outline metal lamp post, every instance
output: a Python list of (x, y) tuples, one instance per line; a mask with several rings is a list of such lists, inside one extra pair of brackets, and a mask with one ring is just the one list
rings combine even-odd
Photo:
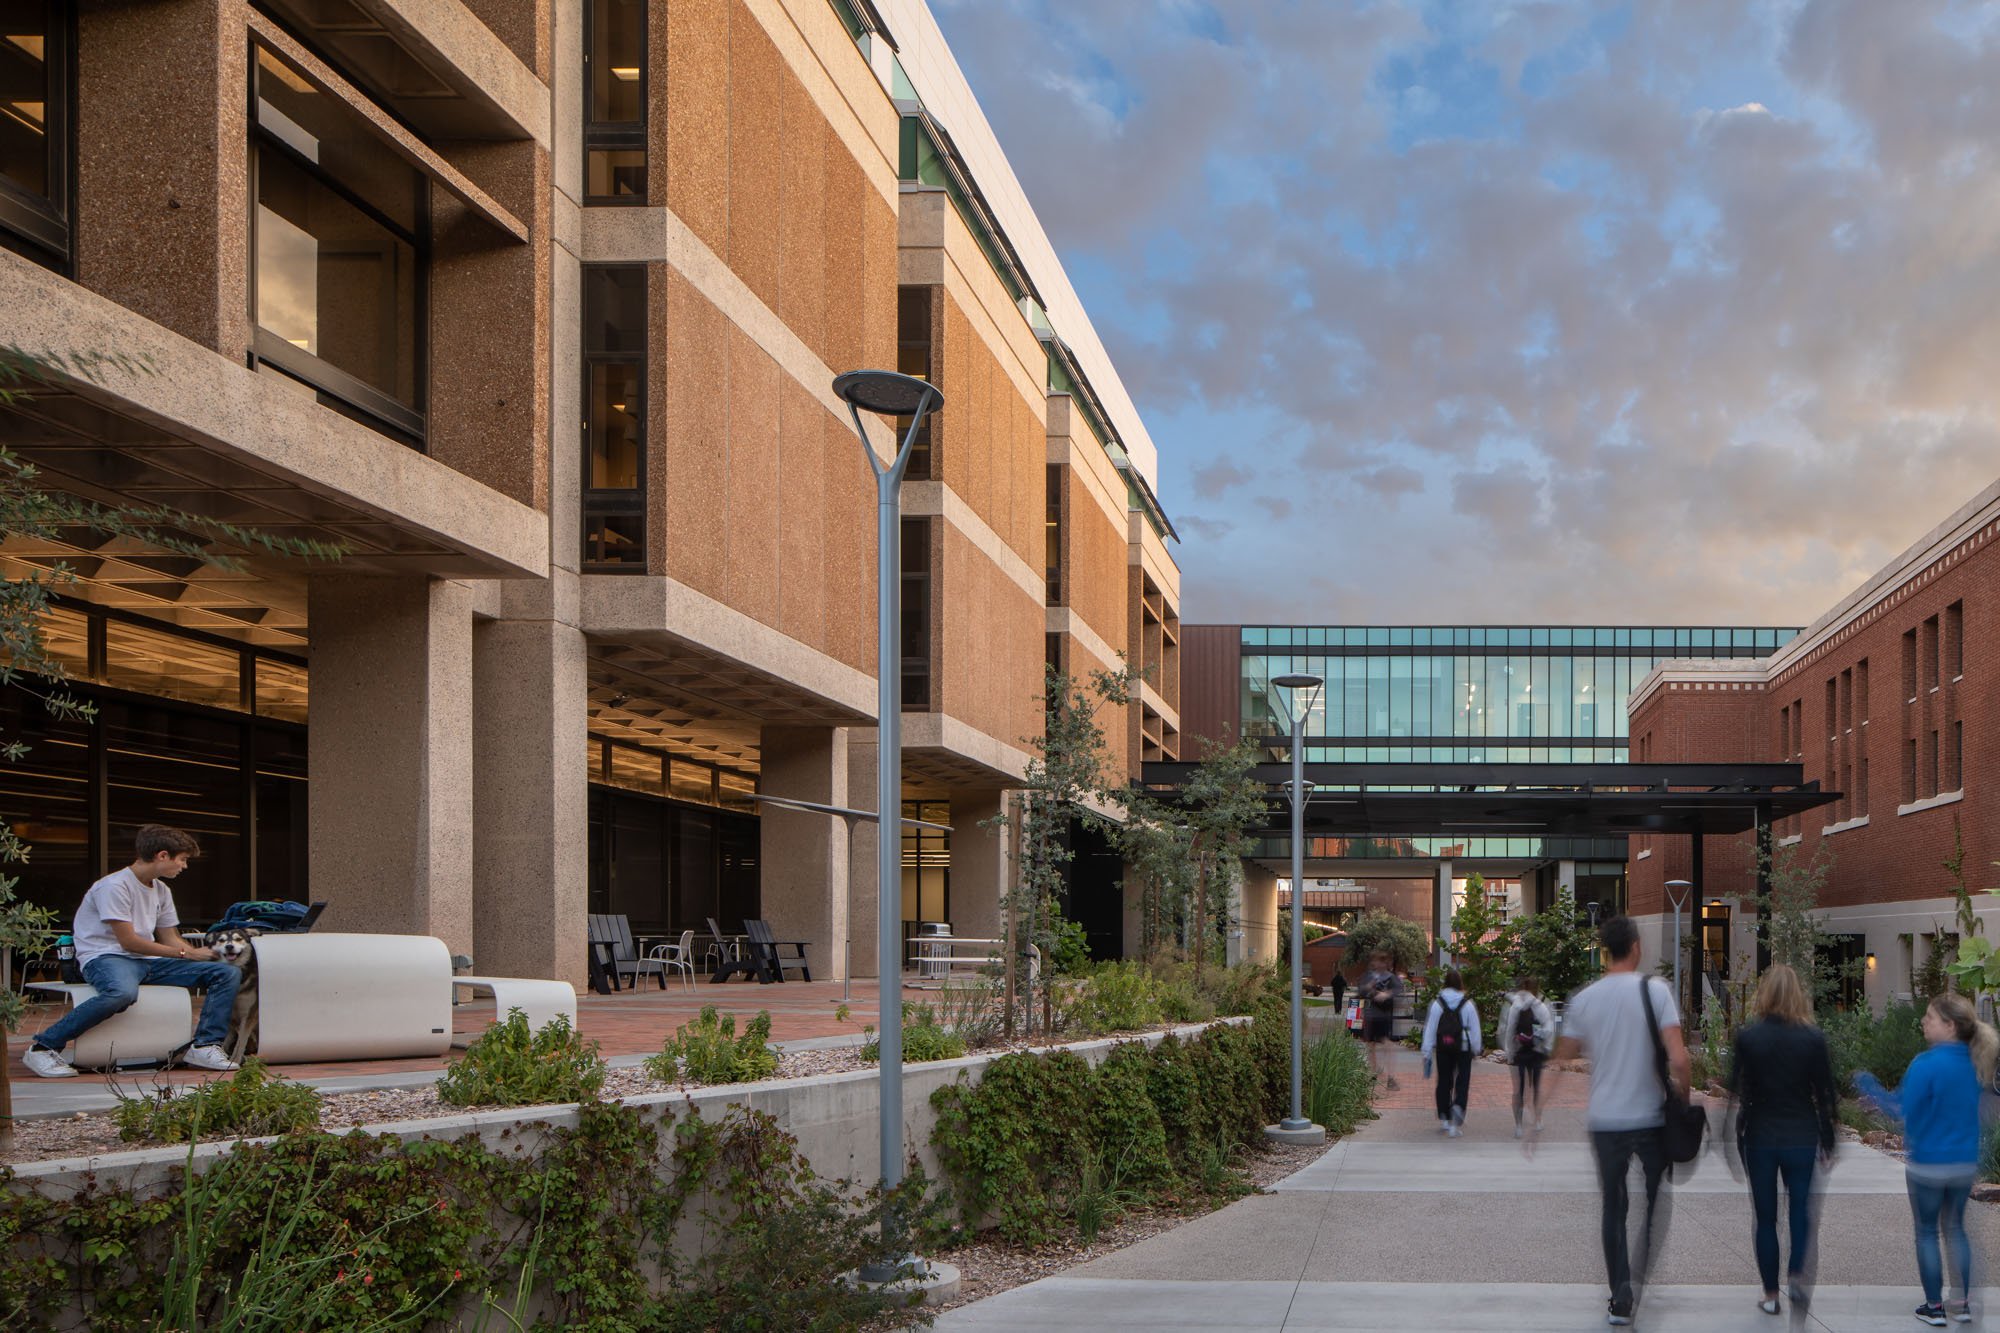
[(1681, 922), (1682, 912), (1693, 886), (1689, 880), (1669, 880), (1664, 884), (1673, 908), (1674, 995), (1676, 1006), (1684, 1006), (1686, 1002), (1682, 986), (1682, 931)]
[(1324, 683), (1320, 676), (1299, 674), (1273, 677), (1271, 685), (1291, 692), (1287, 702), (1291, 726), (1291, 912), (1290, 1053), (1291, 1057), (1290, 1114), (1277, 1127), (1286, 1136), (1314, 1136), (1323, 1140), (1325, 1131), (1308, 1120), (1302, 1113), (1302, 984), (1303, 962), (1303, 815), (1308, 793), (1303, 772), (1303, 736), (1305, 719)]
[[(877, 889), (879, 1001), (879, 1118), (880, 1180), (885, 1191), (895, 1188), (902, 1180), (902, 1051), (899, 919), (901, 831), (894, 813), (901, 810), (900, 714), (901, 710), (900, 615), (900, 486), (908, 467), (917, 434), (927, 416), (942, 407), (942, 393), (925, 380), (889, 371), (859, 370), (837, 376), (831, 387), (848, 404), (869, 467), (876, 478), (878, 505), (878, 676)], [(871, 446), (861, 412), (911, 418), (893, 462), (885, 467)], [(891, 1249), (889, 1265), (863, 1267), (862, 1278), (872, 1281), (890, 1281), (907, 1274), (910, 1264)]]

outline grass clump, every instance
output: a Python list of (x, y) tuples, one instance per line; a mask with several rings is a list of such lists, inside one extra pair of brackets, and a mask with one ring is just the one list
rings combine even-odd
[(1140, 964), (1123, 962), (1106, 962), (1093, 969), (1076, 991), (1066, 1010), (1069, 1026), (1091, 1034), (1145, 1029), (1158, 1025), (1163, 1019), (1158, 986), (1151, 972)]
[(585, 1041), (564, 1016), (531, 1031), (527, 1017), (518, 1007), (475, 1039), (462, 1057), (448, 1068), (437, 1083), (438, 1099), (447, 1104), (461, 1106), (487, 1105), (508, 1106), (560, 1104), (595, 1101), (608, 1073), (595, 1042)]
[(1303, 1054), (1302, 1079), (1302, 1103), (1309, 1120), (1326, 1128), (1329, 1135), (1340, 1136), (1352, 1132), (1360, 1122), (1376, 1117), (1371, 1104), (1373, 1087), (1365, 1053), (1345, 1027), (1335, 1027), (1315, 1041)]
[(188, 1142), (201, 1138), (257, 1137), (317, 1129), (321, 1102), (316, 1089), (272, 1075), (264, 1063), (253, 1057), (230, 1077), (209, 1081), (178, 1095), (172, 1087), (163, 1087), (153, 1094), (122, 1100), (115, 1115), (121, 1138), (129, 1141)]
[[(902, 1055), (905, 1062), (914, 1063), (958, 1058), (966, 1055), (967, 1047), (965, 1040), (940, 1021), (931, 1005), (905, 1002), (903, 1006)], [(869, 1038), (862, 1048), (862, 1058), (872, 1062), (880, 1061), (880, 1043), (871, 1026)]]
[(753, 1081), (770, 1076), (777, 1069), (778, 1055), (768, 1044), (772, 1020), (768, 1011), (761, 1011), (749, 1021), (740, 1037), (735, 1030), (735, 1015), (723, 1015), (713, 1006), (704, 1006), (696, 1019), (682, 1026), (667, 1040), (660, 1053), (648, 1058), (645, 1065), (648, 1075), (661, 1083), (682, 1079), (707, 1086)]

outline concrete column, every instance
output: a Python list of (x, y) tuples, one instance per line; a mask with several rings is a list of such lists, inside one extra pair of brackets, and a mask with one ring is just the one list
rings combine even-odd
[(1448, 944), (1454, 912), (1453, 901), (1454, 863), (1450, 858), (1439, 861), (1434, 916), (1434, 933), (1436, 958), (1441, 966), (1448, 966), (1451, 959)]
[(463, 584), (430, 579), (330, 574), (311, 577), (308, 596), (311, 656), (308, 808), (312, 898), (329, 902), (323, 925), (329, 929), (425, 934), (441, 937), (456, 952), (473, 948), (472, 595)]
[(1576, 891), (1576, 862), (1572, 859), (1559, 860), (1557, 867), (1557, 902), (1564, 890), (1568, 890), (1574, 902)]
[[(850, 930), (849, 873), (849, 839), (846, 821), (834, 816), (764, 807), (760, 820), (760, 913), (780, 939), (805, 939), (816, 980), (843, 976), (842, 946)], [(849, 808), (867, 808), (873, 799), (850, 800), (847, 730), (822, 727), (764, 727), (761, 736), (761, 793)], [(872, 838), (871, 826), (858, 825), (855, 842)]]
[(1242, 894), (1243, 952), (1244, 961), (1259, 962), (1276, 958), (1278, 930), (1277, 872), (1252, 860), (1245, 863)]
[[(873, 824), (858, 824), (847, 848), (847, 908), (848, 930), (846, 955), (853, 977), (877, 977), (877, 849)], [(859, 794), (855, 808), (872, 808), (875, 803), (878, 747), (875, 727), (848, 729), (847, 734), (847, 791)], [(767, 774), (764, 790), (770, 792)], [(900, 910), (898, 903), (890, 910)]]
[(1007, 830), (983, 824), (1003, 812), (1004, 792), (988, 789), (952, 792), (950, 803), (950, 919), (954, 935), (976, 938), (1002, 939), (1003, 905), (1009, 878)]
[(586, 977), (587, 672), (584, 637), (575, 626), (550, 619), (501, 619), (478, 623), (474, 629), (474, 907), (473, 956), (478, 970), (489, 975), (548, 977), (584, 984)]

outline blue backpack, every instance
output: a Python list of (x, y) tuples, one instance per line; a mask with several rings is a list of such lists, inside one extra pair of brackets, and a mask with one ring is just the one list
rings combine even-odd
[(231, 905), (211, 929), (248, 928), (271, 932), (296, 930), (302, 926), (309, 912), (307, 905), (290, 900), (274, 901), (259, 900), (238, 902)]

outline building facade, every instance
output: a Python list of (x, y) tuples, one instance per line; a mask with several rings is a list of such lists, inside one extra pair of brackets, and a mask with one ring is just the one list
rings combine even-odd
[[(1198, 626), (1189, 626), (1185, 701), (1188, 735), (1200, 744), (1236, 737), (1288, 738), (1290, 701), (1269, 682), (1288, 673), (1318, 676), (1325, 684), (1307, 714), (1304, 735), (1306, 763), (1368, 765), (1376, 775), (1401, 765), (1425, 766), (1421, 785), (1443, 789), (1486, 783), (1485, 766), (1622, 764), (1633, 757), (1624, 700), (1658, 663), (1685, 651), (1747, 664), (1769, 656), (1795, 636), (1794, 628), (1728, 626)], [(1429, 904), (1420, 917), (1449, 919), (1438, 903), (1447, 889), (1461, 902), (1468, 876), (1478, 872), (1506, 910), (1534, 910), (1551, 902), (1563, 885), (1603, 915), (1625, 910), (1628, 840), (1625, 836), (1533, 837), (1441, 827), (1432, 835), (1310, 837), (1306, 850), (1309, 912), (1313, 881), (1337, 876), (1355, 880), (1380, 904)], [(1252, 954), (1274, 943), (1277, 908), (1287, 901), (1276, 878), (1291, 856), (1287, 838), (1266, 838), (1249, 873), (1242, 914)]]
[[(1767, 659), (1753, 662), (1665, 661), (1637, 681), (1629, 704), (1634, 757), (1653, 762), (1792, 762), (1840, 800), (1821, 811), (1772, 823), (1769, 853), (1783, 874), (1818, 869), (1820, 913), (1834, 939), (1834, 961), (1851, 965), (1848, 997), (1877, 1005), (1911, 993), (1914, 973), (1934, 951), (1951, 952), (1958, 934), (1958, 906), (1948, 862), (1959, 858), (1986, 934), (2000, 934), (2000, 903), (1981, 892), (2000, 883), (2000, 751), (1994, 744), (2000, 714), (2000, 483), (1971, 501)], [(1755, 838), (1705, 838), (1698, 867), (1691, 838), (1646, 835), (1632, 839), (1631, 910), (1672, 950), (1668, 881), (1688, 880), (1691, 903), (1683, 946), (1712, 984), (1755, 974)]]
[[(1079, 672), (1126, 657), (1153, 667), (1112, 757), (1126, 769), (1178, 746), (1178, 580), (1149, 437), (929, 12), (918, 0), (597, 0), (548, 7), (520, 0), (205, 0), (170, 6), (7, 4), (0, 52), (12, 113), (0, 127), (0, 339), (54, 368), (0, 413), (0, 442), (68, 492), (339, 544), (338, 561), (180, 559), (127, 540), (8, 541), (8, 575), (69, 567), (48, 639), (95, 715), (59, 723), (24, 691), (9, 692), (5, 724), (32, 747), (0, 786), (0, 810), (36, 848), (23, 891), (66, 913), (145, 821), (192, 827), (210, 854), (178, 887), (192, 919), (249, 896), (326, 899), (328, 927), (434, 933), (493, 972), (583, 978), (586, 911), (620, 912), (656, 935), (759, 915), (809, 945), (825, 975), (876, 973), (874, 843), (819, 815), (757, 811), (760, 793), (855, 807), (873, 804), (875, 671), (873, 487), (833, 375), (878, 366), (931, 377), (944, 393), (904, 489), (902, 651), (905, 806), (954, 829), (905, 839), (903, 917), (995, 934), (1006, 850), (986, 820), (1024, 771), (1046, 665)], [(866, 446), (888, 455), (899, 422), (879, 421)]]

